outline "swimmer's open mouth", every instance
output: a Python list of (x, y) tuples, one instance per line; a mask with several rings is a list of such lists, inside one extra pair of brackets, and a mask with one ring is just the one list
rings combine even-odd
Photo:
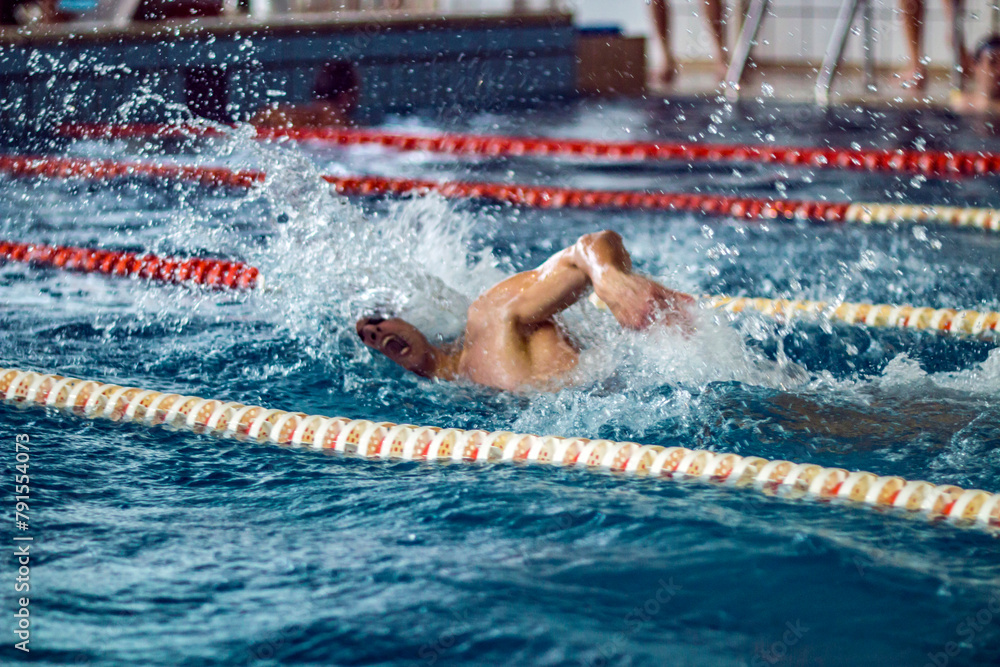
[(394, 356), (401, 356), (409, 352), (410, 348), (401, 338), (393, 334), (387, 334), (382, 343), (383, 350)]

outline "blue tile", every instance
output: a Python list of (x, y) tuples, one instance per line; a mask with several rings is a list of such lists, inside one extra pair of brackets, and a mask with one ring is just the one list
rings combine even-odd
[(406, 57), (417, 59), (428, 59), (458, 52), (463, 48), (463, 39), (456, 33), (437, 31), (423, 31), (419, 32), (413, 31), (404, 36), (405, 41), (401, 41), (400, 54)]
[(251, 61), (256, 60), (263, 65), (274, 64), (280, 62), (283, 56), (281, 44), (280, 40), (270, 39), (259, 36), (249, 36), (243, 38), (241, 45), (249, 44), (249, 46), (244, 46), (243, 51), (247, 60)]
[(28, 59), (28, 50), (20, 47), (8, 47), (0, 50), (0, 75), (20, 75), (25, 73), (27, 69)]
[(162, 50), (158, 44), (140, 43), (121, 46), (120, 57), (123, 63), (131, 67), (146, 68), (157, 68), (163, 65), (163, 59)]
[(68, 110), (68, 115), (75, 119), (87, 119), (92, 116), (97, 107), (96, 91), (92, 79), (88, 78), (80, 78), (66, 86), (66, 90), (62, 101), (72, 108)]
[(65, 50), (57, 48), (46, 48), (44, 49), (37, 49), (29, 61), (29, 72), (33, 74), (44, 74), (59, 73), (65, 71), (71, 59)]
[(91, 71), (99, 67), (109, 67), (116, 64), (116, 59), (110, 49), (110, 47), (92, 46), (83, 49), (79, 52), (78, 59), (83, 69)]
[(292, 101), (299, 102), (308, 101), (312, 99), (312, 93), (316, 75), (314, 67), (303, 66), (291, 68), (289, 71), (289, 76), (291, 83), (291, 89), (290, 96)]
[[(230, 68), (230, 102), (233, 112), (245, 115), (269, 101), (303, 101), (311, 98), (313, 82), (320, 63), (335, 59), (359, 61), (362, 80), (361, 104), (377, 115), (378, 109), (403, 109), (455, 105), (489, 106), (527, 97), (572, 93), (574, 83), (573, 26), (555, 25), (551, 27), (360, 31), (354, 34), (304, 35), (282, 38), (247, 35), (242, 37), (151, 43), (89, 45), (63, 48), (47, 47), (31, 59), (32, 49), (8, 47), (0, 50), (0, 75), (23, 76), (31, 63), (32, 85), (15, 86), (12, 78), (2, 91), (5, 96), (22, 95), (31, 110), (59, 104), (59, 96), (42, 92), (49, 76), (74, 63), (76, 84), (59, 79), (55, 88), (62, 96), (72, 91), (79, 114), (107, 114), (130, 97), (142, 79), (121, 69), (123, 65), (148, 75), (146, 85), (169, 102), (183, 101), (183, 69), (188, 66), (222, 64)], [(270, 97), (267, 90), (284, 91), (284, 97)]]
[(0, 105), (0, 118), (9, 121), (21, 123), (28, 121), (28, 112), (30, 105), (30, 96), (27, 85), (24, 81), (12, 80), (7, 80), (2, 91), (5, 104)]
[(185, 41), (181, 42), (168, 42), (163, 53), (165, 66), (182, 67), (196, 66), (203, 63), (202, 51), (201, 46), (196, 42)]
[(401, 48), (401, 43), (398, 35), (389, 33), (380, 33), (373, 36), (365, 42), (364, 48), (361, 51), (361, 56), (365, 59), (380, 59), (395, 58), (399, 56)]

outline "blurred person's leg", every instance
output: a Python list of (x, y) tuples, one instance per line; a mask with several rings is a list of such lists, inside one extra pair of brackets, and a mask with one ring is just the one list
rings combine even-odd
[(903, 20), (903, 28), (909, 62), (908, 66), (900, 75), (903, 86), (917, 90), (922, 90), (926, 87), (927, 70), (926, 65), (923, 61), (924, 55), (923, 27), (925, 12), (925, 5), (924, 0), (900, 0), (900, 10)]
[(669, 6), (666, 0), (647, 0), (651, 10), (656, 37), (661, 49), (664, 58), (663, 65), (657, 76), (658, 80), (662, 83), (669, 83), (676, 77), (677, 67), (671, 44)]
[[(943, 0), (944, 7), (947, 20), (948, 43), (953, 53), (956, 48), (952, 26), (956, 16), (962, 12), (964, 5), (964, 0)], [(957, 44), (959, 56), (959, 61), (962, 67), (963, 73), (963, 79), (968, 79), (973, 69), (973, 63), (965, 43)]]
[(722, 0), (704, 0), (706, 18), (714, 43), (714, 53), (717, 71), (724, 77), (728, 66), (728, 50), (726, 44), (724, 17), (724, 8)]

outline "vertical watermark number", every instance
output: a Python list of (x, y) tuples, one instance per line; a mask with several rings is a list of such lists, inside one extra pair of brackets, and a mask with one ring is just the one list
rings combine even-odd
[(30, 534), (29, 504), (30, 500), (30, 483), (29, 466), (30, 458), (29, 435), (19, 433), (15, 438), (15, 493), (14, 497), (15, 505), (14, 519), (16, 531), (13, 538), (14, 548), (13, 554), (18, 564), (14, 590), (21, 597), (16, 597), (15, 624), (14, 633), (19, 641), (14, 642), (14, 648), (29, 653), (30, 631), (30, 600), (27, 595), (30, 591), (30, 548), (33, 538)]

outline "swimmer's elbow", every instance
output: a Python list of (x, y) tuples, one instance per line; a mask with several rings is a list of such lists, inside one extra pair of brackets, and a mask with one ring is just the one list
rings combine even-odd
[(519, 327), (525, 326), (529, 326), (537, 320), (537, 308), (534, 304), (526, 303), (513, 303), (497, 310), (494, 314), (495, 322), (502, 325), (511, 325)]
[(550, 319), (556, 313), (566, 307), (561, 303), (550, 302), (540, 303), (533, 299), (527, 299), (512, 303), (494, 313), (495, 321), (491, 324), (519, 328), (532, 328)]
[(604, 230), (587, 234), (580, 237), (577, 242), (577, 246), (582, 249), (591, 250), (598, 250), (602, 248), (611, 248), (624, 250), (624, 243), (620, 234), (612, 230)]
[(630, 272), (632, 267), (630, 256), (624, 245), (622, 237), (616, 232), (612, 230), (604, 230), (581, 236), (575, 245), (573, 255), (578, 267), (586, 271), (593, 281), (596, 277), (593, 272), (599, 273), (609, 268)]

